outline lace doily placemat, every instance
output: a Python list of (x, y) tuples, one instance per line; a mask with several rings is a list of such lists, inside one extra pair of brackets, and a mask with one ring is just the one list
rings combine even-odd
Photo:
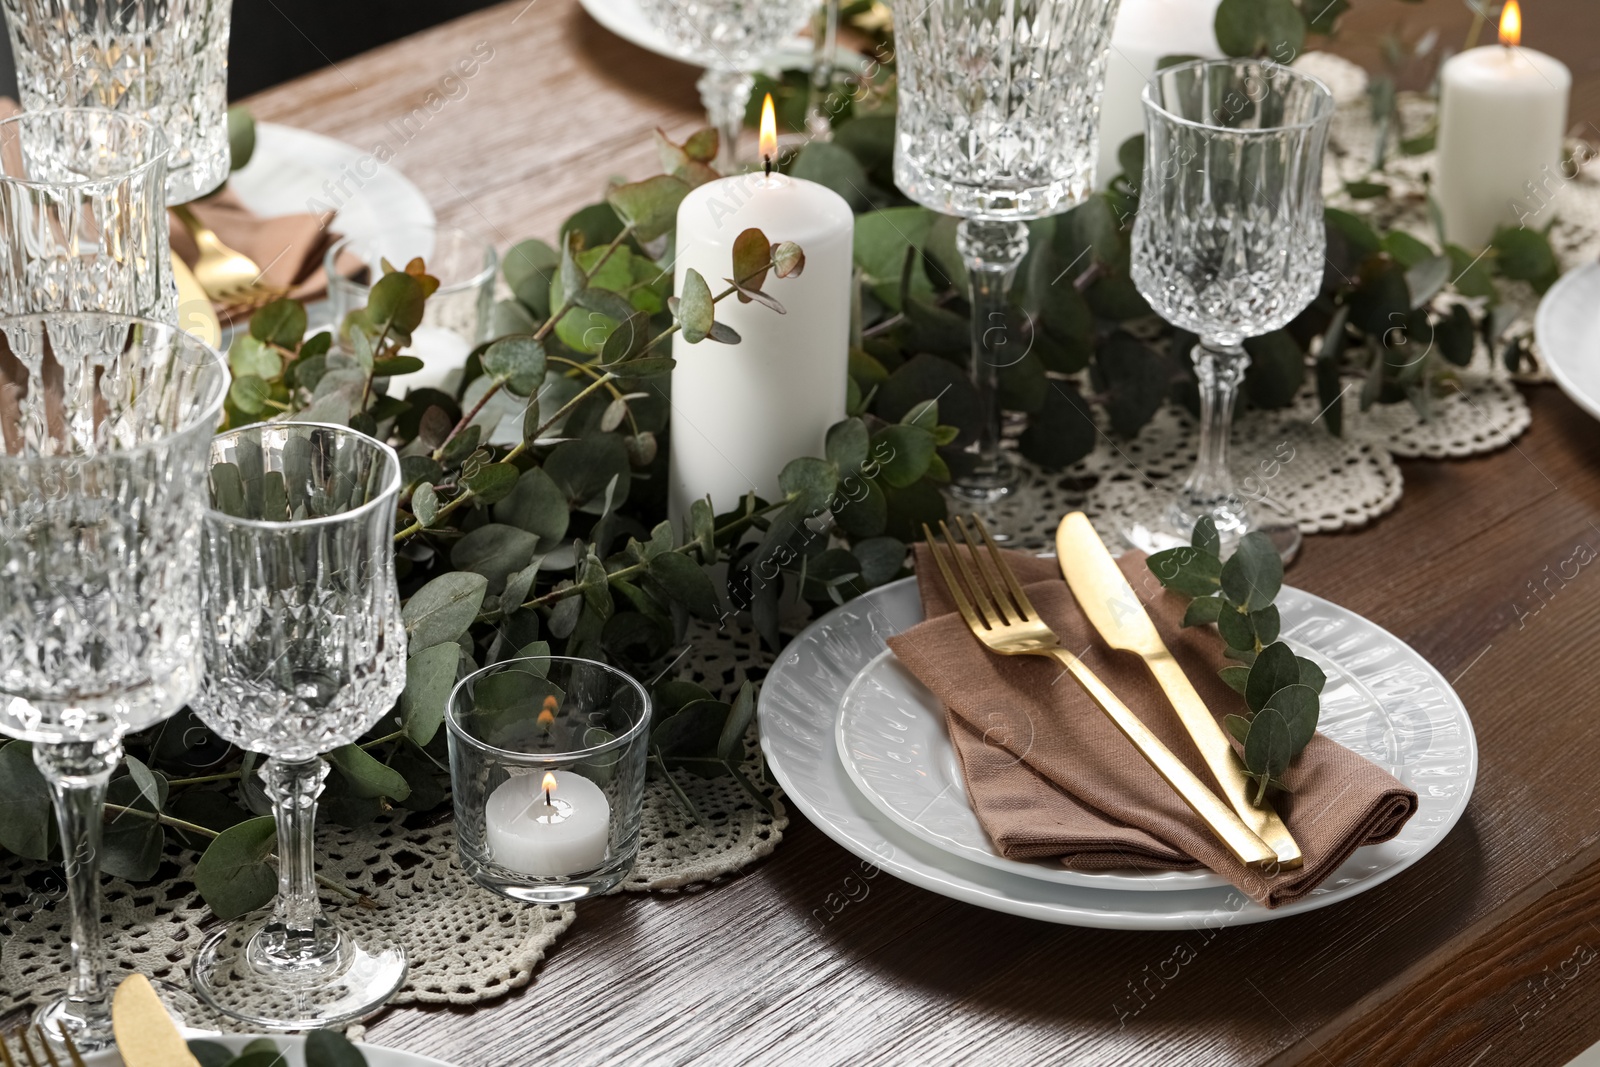
[[(387, 818), (356, 831), (324, 825), (318, 832), (318, 873), (371, 899), (378, 907), (364, 907), (325, 889), (322, 898), (341, 923), (404, 943), (411, 957), (410, 975), (392, 1004), (476, 1004), (528, 984), (547, 950), (575, 919), (574, 905), (530, 906), (511, 901), (477, 887), (456, 864), (453, 828), (448, 820), (412, 826), (419, 816)], [(638, 862), (621, 888), (636, 891), (673, 890), (731, 875), (774, 851), (789, 821), (776, 787), (764, 782), (754, 725), (746, 737), (745, 776), (759, 785), (768, 805), (762, 806), (731, 781), (674, 773), (675, 780), (694, 805), (700, 821), (690, 815), (667, 784), (652, 780), (646, 790)], [(137, 970), (185, 989), (190, 953), (217, 924), (188, 879), (196, 856), (171, 843), (157, 881), (137, 886), (115, 878), (103, 879), (103, 927), (112, 977)], [(54, 998), (64, 990), (67, 965), (66, 901), (59, 871), (9, 855), (0, 861), (0, 1020)], [(696, 622), (688, 635), (679, 675), (730, 701), (746, 679), (760, 680), (771, 660), (754, 634), (733, 626), (721, 631)], [(225, 1020), (211, 1019), (217, 1029), (230, 1029)]]

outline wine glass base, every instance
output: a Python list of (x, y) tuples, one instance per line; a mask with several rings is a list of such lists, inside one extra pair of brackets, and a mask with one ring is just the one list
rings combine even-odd
[(115, 1043), (109, 1015), (97, 1020), (87, 1019), (70, 1011), (68, 1002), (64, 996), (46, 1004), (34, 1013), (33, 1022), (46, 1037), (54, 1049), (62, 1050), (66, 1047), (61, 1035), (63, 1028), (70, 1035), (74, 1046), (80, 1052), (85, 1054), (113, 1048)]
[(328, 949), (317, 956), (282, 962), (262, 948), (263, 932), (272, 920), (258, 916), (231, 924), (202, 943), (191, 970), (195, 991), (205, 1004), (234, 1019), (268, 1030), (308, 1030), (340, 1025), (370, 1015), (392, 998), (406, 978), (408, 964), (404, 949), (377, 936), (355, 936), (346, 929), (327, 928)]
[(1194, 525), (1202, 515), (1209, 514), (1216, 523), (1220, 541), (1221, 556), (1225, 559), (1230, 556), (1246, 532), (1266, 533), (1286, 566), (1294, 560), (1302, 544), (1302, 536), (1292, 515), (1276, 502), (1263, 498), (1244, 503), (1236, 500), (1223, 502), (1208, 508), (1199, 507), (1186, 497), (1181, 497), (1171, 503), (1159, 518), (1149, 523), (1133, 522), (1120, 531), (1123, 540), (1130, 547), (1149, 554), (1190, 544)]

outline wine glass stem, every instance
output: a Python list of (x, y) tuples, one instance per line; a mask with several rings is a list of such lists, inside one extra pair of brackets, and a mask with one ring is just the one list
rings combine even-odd
[(122, 758), (120, 739), (35, 745), (34, 761), (51, 788), (58, 823), (70, 909), (71, 963), (63, 1015), (76, 1024), (74, 1038), (87, 1037), (91, 1044), (111, 1036), (111, 1022), (105, 978), (98, 877), (106, 787), (112, 771)]
[(743, 127), (748, 102), (755, 83), (754, 76), (744, 71), (711, 68), (706, 70), (697, 83), (703, 105), (707, 112), (709, 123), (717, 130), (719, 137), (716, 169), (725, 174), (732, 174), (738, 167), (738, 139)]
[(837, 35), (841, 0), (823, 0), (813, 20), (812, 30), (813, 52), (807, 119), (807, 133), (813, 140), (831, 140), (831, 119), (829, 101), (833, 78), (833, 59), (837, 44)]
[(315, 883), (314, 831), (317, 802), (330, 767), (319, 756), (300, 761), (270, 759), (260, 773), (274, 806), (279, 867), (279, 891), (274, 908), (274, 920), (263, 931), (271, 940), (265, 947), (270, 955), (283, 959), (319, 959), (327, 953), (327, 932)]
[(966, 460), (953, 475), (953, 489), (961, 496), (994, 499), (1015, 486), (1014, 469), (1000, 452), (1001, 420), (998, 393), (1000, 370), (1025, 354), (1025, 345), (1012, 345), (1008, 329), (1008, 298), (1015, 273), (1028, 248), (1028, 230), (1024, 223), (964, 219), (957, 229), (957, 246), (968, 271), (972, 307), (970, 372), (978, 403), (977, 438), (966, 449)]
[(1237, 494), (1228, 462), (1230, 430), (1237, 393), (1250, 361), (1242, 346), (1203, 341), (1191, 351), (1199, 385), (1200, 407), (1200, 436), (1197, 462), (1185, 485), (1185, 492), (1197, 509), (1210, 512), (1217, 504), (1236, 502)]

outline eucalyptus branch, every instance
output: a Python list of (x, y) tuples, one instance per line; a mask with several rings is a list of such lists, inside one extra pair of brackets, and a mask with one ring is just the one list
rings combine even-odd
[[(466, 412), (432, 454), (434, 460), (440, 460), (447, 445), (465, 429), (509, 379), (499, 377), (482, 395), (471, 410)], [(576, 307), (576, 293), (564, 293), (562, 303), (537, 329), (533, 335), (535, 340), (544, 341), (563, 317)], [(598, 272), (628, 237), (632, 234), (634, 228), (630, 223), (606, 246), (605, 250), (588, 273), (593, 274)]]

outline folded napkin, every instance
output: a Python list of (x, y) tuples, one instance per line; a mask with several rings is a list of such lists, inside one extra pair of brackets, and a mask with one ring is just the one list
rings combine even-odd
[[(327, 279), (323, 266), (324, 255), (341, 236), (329, 229), (334, 212), (296, 214), (268, 217), (257, 216), (225, 185), (219, 192), (187, 205), (197, 218), (214, 230), (224, 244), (251, 258), (261, 269), (263, 281), (299, 301), (320, 299), (327, 291)], [(168, 216), (172, 251), (192, 269), (198, 259), (198, 252), (190, 233), (175, 216)], [(359, 257), (342, 255), (338, 266), (342, 274), (353, 274), (364, 266)], [(232, 317), (248, 318), (248, 310)]]
[[(1274, 803), (1306, 856), (1300, 870), (1257, 872), (1236, 861), (1058, 663), (1042, 657), (995, 655), (979, 644), (960, 616), (926, 547), (918, 545), (916, 563), (926, 621), (888, 641), (898, 658), (945, 704), (951, 737), (962, 758), (969, 801), (998, 850), (1010, 859), (1056, 858), (1072, 869), (1212, 869), (1266, 908), (1278, 907), (1310, 893), (1359, 847), (1394, 837), (1417, 808), (1417, 796), (1376, 765), (1318, 733), (1283, 778), (1293, 792), (1276, 794)], [(1081, 614), (1054, 561), (1008, 551), (1007, 556), (1032, 603), (1061, 639), (1210, 787), (1210, 774), (1165, 696), (1137, 655), (1109, 649)], [(1140, 553), (1127, 553), (1117, 562), (1141, 596), (1169, 648), (1215, 716), (1245, 712), (1244, 700), (1216, 674), (1224, 661), (1221, 643), (1210, 627), (1181, 628), (1187, 600), (1155, 586)]]

